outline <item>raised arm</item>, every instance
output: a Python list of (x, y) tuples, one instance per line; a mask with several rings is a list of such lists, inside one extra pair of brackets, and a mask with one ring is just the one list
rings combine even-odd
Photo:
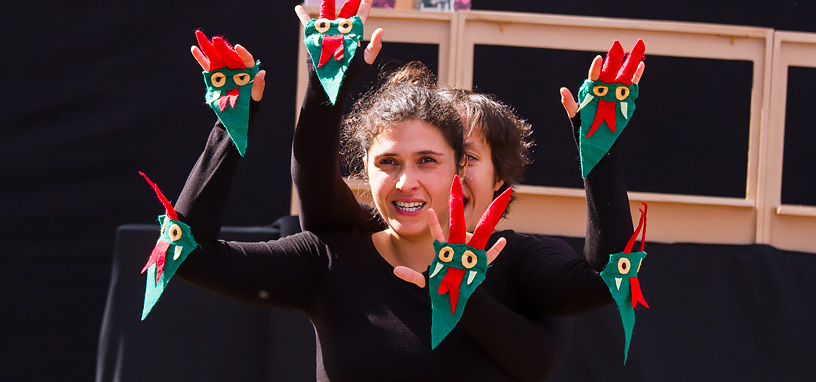
[(584, 257), (596, 271), (602, 270), (608, 261), (610, 254), (620, 252), (626, 245), (633, 232), (632, 222), (621, 157), (616, 142), (635, 111), (634, 100), (638, 94), (638, 85), (646, 65), (641, 61), (645, 47), (640, 40), (625, 61), (622, 46), (616, 41), (605, 60), (599, 55), (593, 60), (587, 80), (581, 88), (580, 96), (581, 106), (576, 102), (567, 88), (561, 88), (562, 102), (572, 123), (581, 158), (587, 205), (587, 233), (584, 250)]
[[(233, 176), (241, 158), (241, 152), (220, 118), (213, 127), (203, 152), (190, 173), (175, 207), (179, 220), (189, 225), (192, 233), (199, 245), (178, 268), (177, 274), (190, 283), (240, 301), (291, 308), (300, 308), (307, 304), (319, 269), (325, 268), (327, 254), (315, 243), (319, 240), (311, 234), (302, 234), (271, 242), (258, 243), (225, 242), (217, 240), (221, 226), (223, 213)], [(248, 111), (248, 127), (252, 127), (264, 89), (264, 71), (260, 71), (252, 80), (251, 95)], [(192, 47), (192, 54), (205, 70), (209, 67), (207, 57), (196, 47)], [(239, 45), (234, 48), (246, 62), (254, 63), (251, 54)]]
[[(343, 57), (348, 63), (347, 69), (338, 67), (343, 63), (330, 58), (319, 70), (323, 71), (328, 69), (345, 70), (345, 74), (340, 74), (341, 83), (337, 89), (331, 87), (337, 85), (334, 77), (324, 73), (320, 77), (312, 56), (323, 58), (320, 54), (311, 55), (307, 63), (308, 79), (307, 90), (302, 104), (293, 142), (291, 172), (300, 205), (299, 215), (302, 229), (307, 230), (346, 229), (374, 230), (376, 221), (372, 217), (371, 211), (360, 206), (353, 193), (342, 178), (339, 161), (341, 123), (345, 104), (349, 97), (350, 89), (356, 78), (373, 63), (381, 47), (383, 30), (379, 29), (372, 34), (371, 43), (364, 49), (356, 49), (356, 42), (352, 41), (349, 46), (354, 46), (353, 54), (346, 46)], [(295, 10), (309, 36), (307, 44), (318, 45), (320, 41), (316, 35), (316, 20), (312, 20), (299, 4)], [(361, 3), (355, 17), (364, 24), (372, 3), (367, 0)], [(331, 94), (334, 89), (337, 93)]]

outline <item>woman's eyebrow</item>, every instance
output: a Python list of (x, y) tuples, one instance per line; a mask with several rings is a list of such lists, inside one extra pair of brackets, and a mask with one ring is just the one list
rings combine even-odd
[(423, 151), (419, 151), (415, 154), (422, 155), (431, 155), (444, 156), (444, 153), (431, 150), (421, 150)]

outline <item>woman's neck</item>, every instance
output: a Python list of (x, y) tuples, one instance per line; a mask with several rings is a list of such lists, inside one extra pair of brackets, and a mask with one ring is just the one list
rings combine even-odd
[(391, 228), (372, 234), (372, 240), (379, 254), (392, 266), (406, 266), (420, 273), (425, 271), (430, 265), (434, 257), (433, 239), (429, 233), (420, 237), (409, 238), (396, 234)]

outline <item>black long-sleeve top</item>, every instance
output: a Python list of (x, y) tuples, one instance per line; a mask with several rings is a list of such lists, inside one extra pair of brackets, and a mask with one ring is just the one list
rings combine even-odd
[[(179, 268), (177, 274), (188, 282), (240, 301), (297, 310), (307, 315), (316, 327), (318, 352), (317, 369), (319, 380), (437, 380), (462, 379), (494, 381), (540, 379), (541, 370), (524, 368), (535, 362), (547, 362), (534, 357), (543, 355), (552, 339), (542, 342), (528, 335), (538, 323), (518, 317), (511, 309), (523, 309), (517, 269), (527, 267), (547, 267), (544, 263), (526, 263), (509, 255), (489, 270), (488, 293), (474, 293), (459, 326), (433, 351), (430, 347), (430, 300), (428, 292), (395, 277), (391, 266), (375, 250), (369, 231), (343, 230), (299, 234), (273, 241), (257, 243), (226, 242), (217, 240), (221, 217), (232, 176), (241, 158), (222, 126), (215, 124), (206, 147), (191, 173), (176, 205), (179, 219), (190, 225), (193, 234), (200, 245)], [(538, 240), (517, 235), (510, 246), (544, 246)], [(551, 251), (565, 253), (570, 249), (562, 243), (554, 242), (561, 247)], [(558, 306), (561, 301), (542, 302), (540, 306)], [(550, 297), (542, 294), (539, 298), (546, 300)]]
[[(603, 283), (585, 261), (572, 257), (570, 247), (558, 240), (540, 240), (506, 231), (492, 236), (489, 246), (500, 236), (508, 237), (508, 245), (488, 271), (487, 279), (471, 298), (460, 323), (434, 351), (430, 347), (430, 300), (428, 292), (394, 277), (392, 268), (373, 247), (370, 230), (356, 228), (302, 233), (274, 241), (255, 243), (226, 242), (217, 240), (227, 194), (240, 156), (222, 126), (215, 124), (205, 149), (189, 176), (176, 206), (180, 219), (188, 224), (200, 245), (179, 268), (177, 274), (191, 283), (241, 301), (296, 310), (305, 313), (315, 326), (318, 346), (317, 373), (319, 380), (440, 380), (463, 379), (492, 381), (511, 380), (534, 380), (542, 378), (550, 370), (530, 366), (558, 356), (553, 348), (556, 339), (528, 335), (540, 330), (541, 324), (526, 318), (546, 314), (571, 313), (606, 303), (610, 297)], [(253, 102), (251, 116), (257, 109)]]
[[(516, 363), (512, 366), (527, 370), (528, 375), (546, 376), (558, 363), (566, 350), (571, 330), (571, 321), (551, 318), (545, 314), (569, 314), (592, 308), (610, 301), (608, 291), (598, 276), (587, 268), (588, 263), (596, 270), (602, 269), (610, 254), (621, 250), (632, 233), (628, 203), (619, 156), (614, 148), (586, 180), (588, 221), (585, 258), (589, 263), (574, 259), (574, 252), (559, 240), (541, 237), (537, 244), (510, 231), (494, 233), (488, 246), (504, 235), (509, 243), (495, 265), (506, 265), (504, 260), (517, 266), (510, 269), (511, 277), (520, 279), (522, 286), (515, 291), (524, 303), (504, 307), (511, 310), (505, 317), (507, 325), (512, 325), (515, 320), (532, 320), (538, 324), (527, 326), (528, 343), (537, 341), (539, 345), (526, 348), (530, 364)], [(355, 78), (366, 66), (359, 55), (354, 60), (335, 105), (331, 104), (320, 86), (314, 70), (309, 67), (309, 81), (293, 143), (292, 175), (300, 202), (300, 220), (303, 230), (318, 230), (347, 228), (377, 230), (385, 227), (371, 207), (358, 204), (339, 172), (340, 127), (344, 102)], [(556, 292), (545, 294), (533, 287), (538, 277), (546, 277), (552, 280)], [(480, 298), (493, 299), (492, 294), (485, 294), (478, 288)], [(550, 270), (545, 274), (525, 271), (529, 269)], [(575, 127), (581, 125), (577, 116), (572, 122)]]

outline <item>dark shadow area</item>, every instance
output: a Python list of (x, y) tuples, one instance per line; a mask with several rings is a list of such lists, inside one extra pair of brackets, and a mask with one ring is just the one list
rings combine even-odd
[(783, 204), (816, 206), (816, 192), (813, 187), (816, 176), (816, 156), (812, 148), (816, 142), (816, 129), (814, 129), (813, 116), (807, 101), (811, 97), (816, 86), (816, 68), (794, 67), (788, 67), (788, 80), (783, 163), (781, 200)]

